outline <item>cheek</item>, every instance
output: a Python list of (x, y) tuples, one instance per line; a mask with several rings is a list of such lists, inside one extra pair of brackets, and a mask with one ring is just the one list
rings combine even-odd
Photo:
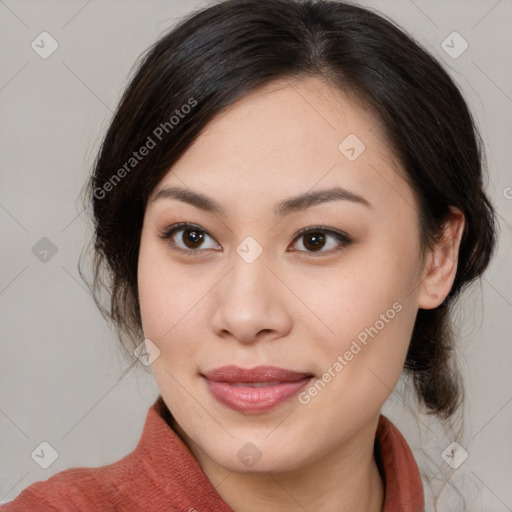
[(194, 296), (194, 287), (190, 286), (186, 273), (174, 269), (163, 245), (160, 241), (151, 240), (151, 235), (143, 232), (138, 261), (138, 292), (142, 321), (145, 335), (151, 339), (160, 340), (170, 335), (180, 319), (185, 316), (190, 306), (191, 297)]
[(194, 405), (186, 391), (188, 379), (198, 371), (195, 366), (197, 350), (197, 330), (190, 329), (193, 323), (193, 315), (197, 315), (196, 294), (188, 281), (185, 273), (174, 271), (160, 248), (142, 242), (139, 256), (138, 273), (138, 290), (142, 324), (145, 338), (149, 339), (158, 347), (160, 354), (152, 363), (151, 370), (160, 391), (171, 410), (180, 416), (192, 414), (200, 417), (201, 410), (194, 410)]
[(332, 338), (327, 346), (317, 346), (316, 355), (322, 354), (319, 379), (299, 397), (310, 416), (320, 422), (337, 425), (341, 422), (363, 423), (366, 419), (380, 409), (395, 387), (401, 375), (404, 362), (406, 356), (415, 316), (414, 311), (409, 305), (396, 302), (390, 304), (384, 301), (382, 309), (374, 305), (356, 318), (345, 317), (347, 325), (337, 324), (342, 335)]
[(160, 357), (151, 365), (157, 381), (160, 377), (166, 378), (165, 370), (177, 376), (196, 371), (197, 355), (201, 347), (201, 340), (207, 339), (206, 332), (207, 325), (205, 321), (207, 303), (206, 296), (212, 285), (207, 280), (185, 271), (172, 262), (165, 249), (149, 240), (145, 242), (143, 235), (139, 257), (138, 272), (138, 290), (142, 324), (145, 337), (150, 339), (160, 350)]
[[(350, 388), (383, 395), (378, 400), (386, 398), (394, 387), (401, 373), (409, 344), (417, 311), (411, 293), (414, 288), (415, 265), (414, 248), (406, 248), (398, 254), (393, 244), (382, 243), (346, 258), (343, 267), (332, 270), (316, 293), (309, 295), (308, 305), (318, 314), (326, 328), (323, 337), (310, 336), (315, 342), (315, 351), (319, 358), (318, 370), (336, 375), (331, 390), (337, 394), (342, 394)], [(303, 280), (297, 294), (306, 293), (307, 283)]]
[(365, 330), (377, 324), (378, 331), (388, 330), (388, 325), (396, 323), (395, 317), (404, 316), (397, 313), (397, 309), (401, 309), (405, 302), (411, 301), (410, 293), (414, 286), (412, 269), (394, 253), (385, 254), (381, 249), (374, 251), (370, 250), (360, 251), (343, 260), (343, 264), (328, 270), (322, 269), (315, 275), (290, 276), (294, 283), (294, 291), (299, 297), (303, 297), (307, 306), (304, 310), (305, 314), (314, 315), (319, 319), (318, 325), (323, 324), (328, 339), (332, 339), (335, 345), (341, 340), (349, 340), (361, 334), (363, 339)]

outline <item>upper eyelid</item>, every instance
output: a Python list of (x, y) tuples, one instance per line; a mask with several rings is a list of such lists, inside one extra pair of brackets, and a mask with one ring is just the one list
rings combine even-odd
[[(297, 237), (309, 232), (312, 232), (316, 230), (326, 232), (329, 234), (343, 236), (347, 238), (351, 238), (348, 234), (340, 230), (326, 226), (314, 225), (299, 229), (294, 235), (294, 239)], [(208, 230), (197, 224), (185, 222), (180, 222), (174, 224), (170, 226), (166, 229), (161, 232), (162, 235), (169, 233), (173, 234), (181, 230), (190, 229), (196, 228), (197, 230), (205, 233), (212, 238), (215, 239)]]

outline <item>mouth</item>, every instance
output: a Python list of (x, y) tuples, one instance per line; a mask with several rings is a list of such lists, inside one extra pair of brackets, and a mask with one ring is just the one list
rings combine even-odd
[(313, 379), (313, 374), (309, 373), (299, 372), (272, 366), (262, 366), (246, 369), (231, 365), (218, 368), (201, 374), (205, 380), (209, 390), (213, 397), (222, 404), (236, 411), (246, 414), (259, 414), (275, 408), (291, 398)]

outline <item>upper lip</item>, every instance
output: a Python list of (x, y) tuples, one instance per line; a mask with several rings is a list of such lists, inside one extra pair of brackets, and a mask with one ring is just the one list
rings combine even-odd
[(229, 365), (216, 368), (201, 374), (209, 380), (220, 382), (245, 382), (249, 383), (262, 382), (291, 382), (310, 377), (312, 377), (312, 373), (298, 372), (273, 366), (260, 366), (252, 368), (243, 368), (233, 365)]

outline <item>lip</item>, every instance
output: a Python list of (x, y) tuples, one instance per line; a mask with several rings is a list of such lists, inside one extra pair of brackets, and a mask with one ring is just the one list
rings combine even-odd
[(276, 407), (292, 397), (314, 377), (311, 373), (298, 372), (273, 366), (260, 366), (248, 369), (231, 365), (217, 368), (201, 374), (205, 379), (209, 389), (214, 398), (224, 405), (234, 410), (247, 414), (256, 414), (268, 411)]

